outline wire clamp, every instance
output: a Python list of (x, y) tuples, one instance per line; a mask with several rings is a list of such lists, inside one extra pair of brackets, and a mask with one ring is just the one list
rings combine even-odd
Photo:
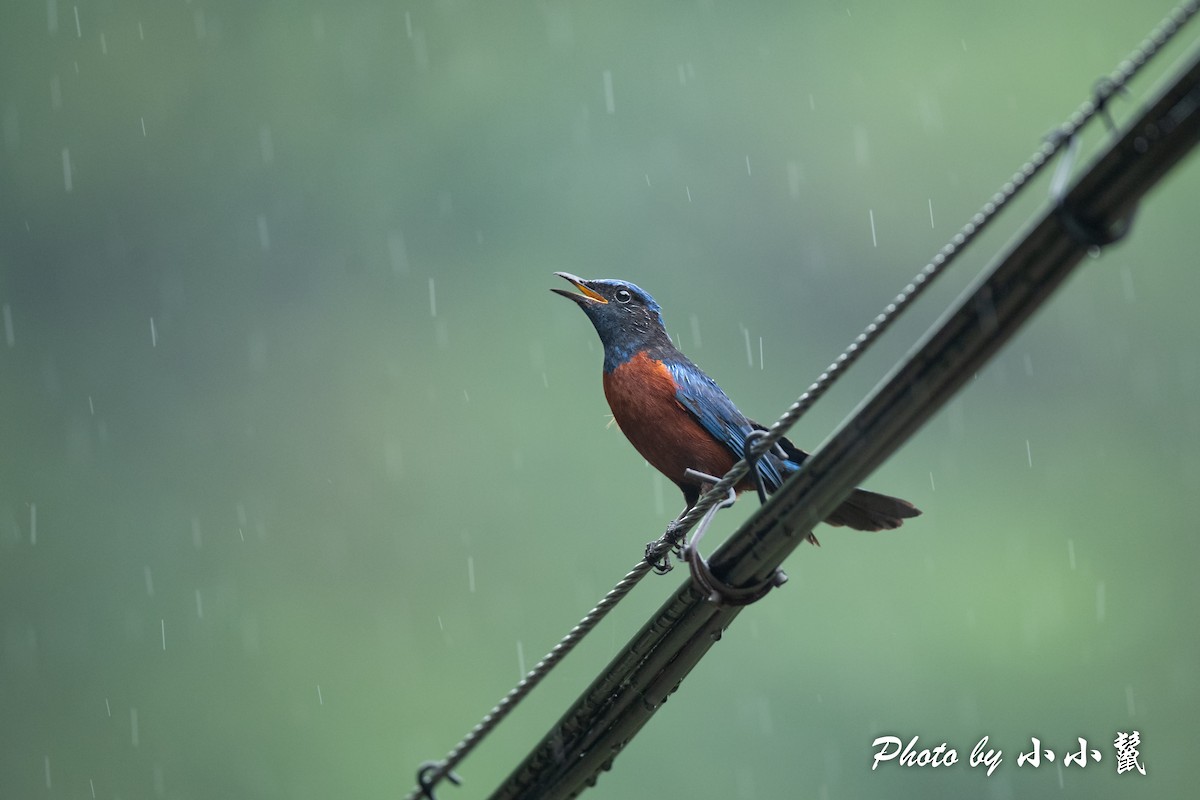
[[(744, 587), (731, 586), (714, 576), (706, 559), (700, 554), (699, 543), (719, 510), (732, 506), (736, 500), (736, 490), (730, 488), (726, 499), (710, 508), (698, 522), (689, 541), (683, 548), (683, 557), (688, 564), (692, 578), (707, 594), (707, 599), (712, 603), (733, 606), (748, 605), (762, 598), (773, 588), (783, 585), (788, 579), (784, 572), (777, 568), (765, 582), (756, 586)], [(685, 474), (714, 484), (718, 479), (690, 469)]]
[[(1067, 185), (1079, 151), (1079, 141), (1078, 128), (1070, 129), (1059, 128), (1046, 137), (1058, 148), (1064, 140), (1068, 141), (1066, 151), (1056, 166), (1051, 182), (1049, 192), (1056, 216), (1063, 228), (1072, 239), (1088, 248), (1096, 256), (1100, 249), (1116, 242), (1125, 237), (1131, 229), (1136, 212), (1136, 207), (1127, 212), (1124, 216), (1109, 223), (1083, 217), (1078, 210), (1067, 203)], [(1092, 103), (1094, 114), (1101, 117), (1111, 135), (1116, 135), (1117, 130), (1109, 109), (1109, 103), (1113, 96), (1126, 91), (1124, 85), (1119, 85), (1107, 78), (1102, 78), (1094, 87)]]
[(744, 445), (744, 452), (749, 472), (753, 476), (760, 504), (765, 504), (767, 500), (767, 493), (762, 475), (758, 469), (758, 462), (765, 455), (765, 451), (761, 453), (754, 453), (754, 445), (769, 434), (767, 430), (754, 430), (745, 436)]
[[(431, 800), (435, 800), (434, 787), (438, 780), (436, 773), (442, 768), (443, 762), (435, 761), (426, 761), (419, 766), (417, 774), (417, 781), (419, 789), (419, 796)], [(460, 777), (452, 771), (446, 771), (442, 777), (454, 785), (461, 785), (462, 781)]]

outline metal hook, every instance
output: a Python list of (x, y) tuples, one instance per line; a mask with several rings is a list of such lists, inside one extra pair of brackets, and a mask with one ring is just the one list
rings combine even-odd
[[(662, 538), (647, 544), (644, 559), (650, 563), (655, 573), (659, 575), (665, 575), (673, 569), (669, 554), (665, 551), (661, 557), (654, 556), (657, 549), (664, 541), (670, 541), (672, 545), (671, 549), (679, 558), (683, 558), (686, 547), (681, 540), (682, 536), (676, 537), (679, 520), (691, 510), (693, 506), (687, 506), (678, 518), (670, 522)], [(710, 486), (717, 484), (720, 478), (688, 467), (685, 471), (685, 476), (701, 483), (702, 486), (706, 484)], [(696, 525), (702, 536), (717, 509), (727, 507), (732, 504), (732, 500), (728, 500), (717, 506), (709, 509)]]
[(1093, 105), (1095, 109), (1095, 113), (1103, 119), (1110, 134), (1116, 134), (1116, 126), (1108, 106), (1113, 97), (1119, 94), (1123, 96), (1128, 94), (1128, 88), (1123, 84), (1117, 84), (1110, 78), (1106, 76), (1099, 79), (1094, 86), (1093, 95)]
[[(736, 489), (730, 488), (727, 493), (726, 499), (708, 509), (697, 523), (693, 531), (692, 536), (685, 549), (689, 548), (695, 550), (699, 542), (704, 536), (716, 513), (720, 510), (732, 506), (736, 500)], [(711, 485), (715, 485), (720, 479), (690, 468), (684, 471), (687, 477), (707, 482)]]
[[(787, 582), (787, 576), (782, 570), (776, 569), (770, 578), (761, 585), (752, 587), (733, 587), (719, 580), (712, 572), (706, 559), (700, 554), (699, 544), (718, 511), (733, 505), (736, 500), (736, 490), (730, 488), (726, 499), (710, 508), (698, 522), (688, 543), (684, 548), (683, 557), (687, 561), (693, 580), (707, 592), (707, 598), (710, 602), (728, 605), (746, 605), (761, 599), (770, 589)], [(689, 477), (716, 481), (711, 477), (690, 469), (686, 473)]]
[[(428, 800), (437, 800), (433, 790), (439, 778), (431, 777), (431, 773), (437, 773), (442, 767), (443, 762), (435, 761), (426, 761), (420, 765), (417, 774), (417, 782), (420, 789), (420, 795)], [(452, 771), (447, 770), (442, 777), (454, 785), (461, 785), (462, 781), (460, 777)]]
[[(767, 435), (767, 430), (753, 430), (745, 436), (744, 457), (755, 484), (760, 504), (766, 504), (768, 495), (763, 477), (758, 468), (758, 463), (768, 452), (753, 453), (753, 445)], [(677, 556), (686, 557), (689, 549), (695, 554), (695, 547), (711, 522), (717, 510), (729, 507), (736, 498), (736, 491), (730, 488), (728, 499), (710, 508), (698, 522), (689, 545), (685, 546), (682, 551), (676, 550)], [(685, 472), (685, 476), (711, 486), (719, 482), (721, 478), (689, 468)], [(668, 555), (664, 554), (660, 561), (652, 561), (652, 567), (656, 574), (666, 574), (673, 568)], [(677, 520), (670, 524), (664, 536), (672, 539)], [(646, 556), (647, 560), (651, 560), (651, 552), (658, 542), (652, 542), (647, 545)], [(700, 559), (703, 565), (700, 569), (709, 577), (708, 583), (715, 581), (707, 570), (707, 564)], [(781, 457), (785, 457), (781, 448), (777, 443), (774, 447)], [(693, 576), (697, 575), (697, 567), (688, 560), (692, 568)]]
[(762, 476), (758, 469), (758, 462), (766, 455), (766, 451), (755, 454), (753, 450), (753, 445), (766, 436), (768, 431), (762, 430), (754, 430), (745, 436), (744, 454), (747, 464), (754, 479), (757, 491), (761, 504), (765, 504), (767, 500), (767, 493)]
[[(1049, 192), (1055, 215), (1069, 236), (1077, 242), (1096, 252), (1102, 247), (1112, 244), (1126, 236), (1130, 230), (1136, 213), (1136, 208), (1132, 209), (1121, 218), (1108, 225), (1096, 220), (1084, 219), (1075, 208), (1066, 203), (1067, 187), (1078, 154), (1080, 139), (1076, 130), (1068, 133), (1060, 129), (1052, 132), (1048, 137), (1052, 142), (1059, 143), (1065, 138), (1067, 142), (1067, 150), (1060, 158), (1051, 181)], [(1107, 105), (1113, 96), (1126, 91), (1124, 86), (1115, 84), (1109, 78), (1102, 78), (1095, 86), (1093, 96), (1094, 113), (1102, 118), (1110, 134), (1114, 135), (1118, 132)]]

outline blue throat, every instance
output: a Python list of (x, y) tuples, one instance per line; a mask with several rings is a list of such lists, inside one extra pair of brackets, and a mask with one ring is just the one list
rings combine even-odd
[(610, 344), (606, 342), (604, 346), (604, 356), (603, 369), (604, 373), (610, 373), (615, 369), (631, 360), (636, 353), (643, 349), (630, 342), (624, 342), (620, 344)]

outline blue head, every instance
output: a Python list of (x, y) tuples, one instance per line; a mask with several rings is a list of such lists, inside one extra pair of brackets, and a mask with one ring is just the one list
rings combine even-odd
[(551, 290), (575, 301), (591, 320), (603, 344), (605, 354), (604, 369), (607, 373), (643, 350), (657, 355), (674, 349), (664, 325), (659, 306), (651, 296), (636, 285), (622, 280), (608, 279), (586, 280), (565, 272), (556, 272), (557, 276), (564, 278), (579, 290), (579, 294), (560, 289)]

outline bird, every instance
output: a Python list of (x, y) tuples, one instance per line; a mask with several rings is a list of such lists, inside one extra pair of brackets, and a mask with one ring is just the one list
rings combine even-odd
[[(744, 415), (717, 384), (675, 346), (665, 327), (659, 304), (644, 289), (620, 279), (584, 279), (566, 272), (554, 272), (578, 291), (554, 288), (550, 291), (573, 300), (590, 319), (603, 345), (603, 390), (616, 424), (643, 458), (682, 490), (686, 505), (683, 514), (692, 508), (711, 482), (705, 478), (722, 476), (745, 455), (748, 438), (767, 428)], [(857, 488), (824, 521), (828, 524), (863, 531), (892, 530), (922, 511), (903, 499)], [(777, 446), (760, 456), (755, 466), (766, 492), (774, 492), (809, 455), (786, 438), (779, 438)], [(739, 493), (757, 485), (750, 473), (734, 488)]]

